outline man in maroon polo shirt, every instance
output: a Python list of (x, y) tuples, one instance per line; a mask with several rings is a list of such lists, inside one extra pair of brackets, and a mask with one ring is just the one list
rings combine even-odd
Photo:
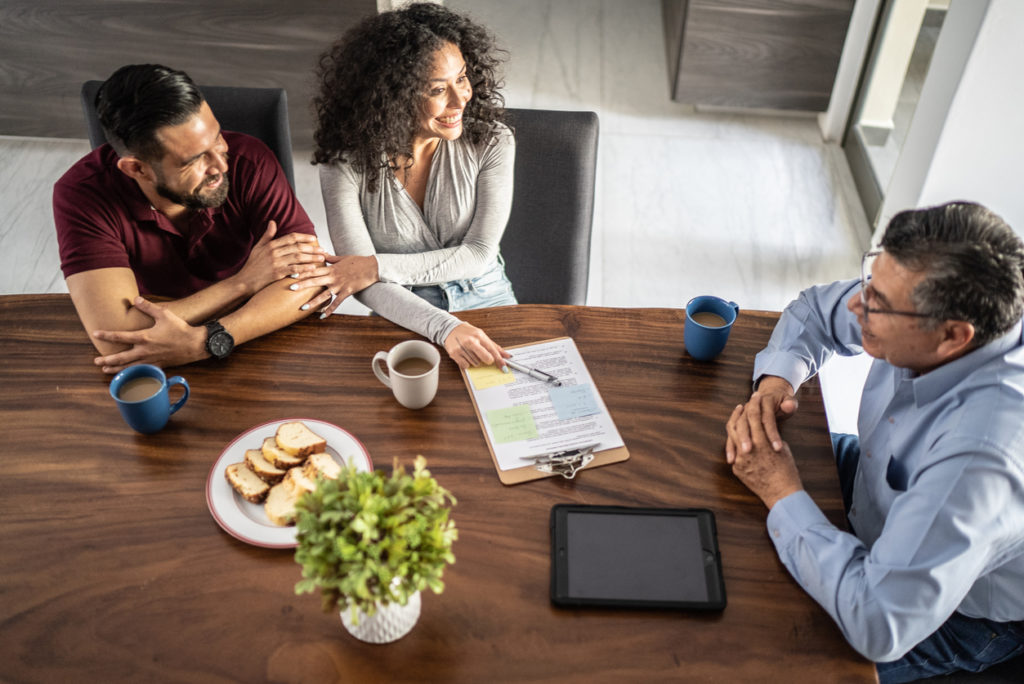
[[(79, 317), (101, 355), (94, 362), (110, 374), (136, 362), (172, 366), (212, 357), (223, 358), (237, 345), (295, 322), (335, 295), (318, 289), (292, 291), (289, 285), (321, 266), (341, 264), (352, 272), (352, 292), (366, 286), (360, 267), (371, 268), (364, 277), (376, 279), (376, 264), (361, 258), (331, 256), (318, 246), (312, 223), (296, 199), (275, 157), (261, 141), (245, 135), (223, 131), (197, 87), (185, 73), (157, 65), (129, 65), (118, 70), (102, 86), (97, 96), (97, 110), (109, 143), (96, 149), (75, 164), (54, 186), (53, 204), (63, 272)], [(139, 295), (151, 295), (170, 299), (154, 303)]]

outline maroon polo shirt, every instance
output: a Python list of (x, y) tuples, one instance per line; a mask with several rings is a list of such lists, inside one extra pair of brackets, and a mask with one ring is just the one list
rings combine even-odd
[(258, 139), (239, 133), (223, 132), (229, 148), (229, 196), (222, 206), (191, 213), (189, 228), (184, 233), (152, 207), (135, 181), (116, 168), (118, 157), (108, 143), (96, 149), (77, 162), (54, 186), (53, 210), (64, 277), (99, 268), (126, 267), (133, 270), (141, 294), (183, 298), (239, 272), (270, 220), (278, 222), (277, 236), (298, 232), (314, 235), (314, 227), (297, 200), (272, 152)]

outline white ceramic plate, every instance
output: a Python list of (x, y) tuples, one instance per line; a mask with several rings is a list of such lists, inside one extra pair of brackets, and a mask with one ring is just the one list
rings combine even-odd
[(228, 533), (240, 540), (253, 545), (271, 548), (292, 548), (297, 546), (295, 525), (281, 527), (272, 523), (266, 516), (263, 504), (254, 504), (247, 501), (234, 490), (225, 477), (225, 472), (228, 466), (245, 460), (245, 451), (249, 449), (259, 449), (266, 438), (275, 435), (278, 427), (285, 422), (300, 421), (327, 441), (327, 451), (342, 467), (353, 463), (358, 470), (368, 472), (373, 469), (370, 457), (364, 446), (348, 432), (332, 424), (317, 420), (302, 418), (292, 418), (262, 424), (239, 435), (225, 448), (209, 473), (206, 490), (207, 505), (216, 522)]

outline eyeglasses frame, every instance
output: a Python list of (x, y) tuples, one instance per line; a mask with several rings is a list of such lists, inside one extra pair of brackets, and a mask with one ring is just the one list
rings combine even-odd
[(860, 283), (861, 289), (860, 295), (865, 321), (869, 319), (869, 314), (894, 315), (926, 319), (935, 319), (938, 317), (931, 315), (918, 312), (883, 309), (873, 308), (868, 306), (868, 282), (871, 278), (871, 274), (867, 272), (867, 262), (869, 258), (876, 257), (882, 254), (884, 250), (879, 249), (877, 250), (869, 250), (863, 254), (861, 262), (861, 279)]

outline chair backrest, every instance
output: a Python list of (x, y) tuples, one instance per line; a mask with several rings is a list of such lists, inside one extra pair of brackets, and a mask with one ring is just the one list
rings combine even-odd
[(500, 244), (508, 275), (519, 303), (564, 304), (585, 304), (588, 283), (598, 136), (598, 116), (592, 112), (509, 109), (508, 121), (515, 131), (516, 151), (513, 204), (509, 221)]
[[(218, 121), (224, 130), (246, 133), (262, 140), (275, 154), (291, 187), (295, 189), (292, 150), (288, 116), (286, 91), (281, 88), (260, 88), (217, 86), (199, 86)], [(95, 108), (96, 93), (103, 82), (94, 80), (84, 82), (81, 93), (82, 104), (89, 130), (89, 139), (93, 149), (107, 142)]]

